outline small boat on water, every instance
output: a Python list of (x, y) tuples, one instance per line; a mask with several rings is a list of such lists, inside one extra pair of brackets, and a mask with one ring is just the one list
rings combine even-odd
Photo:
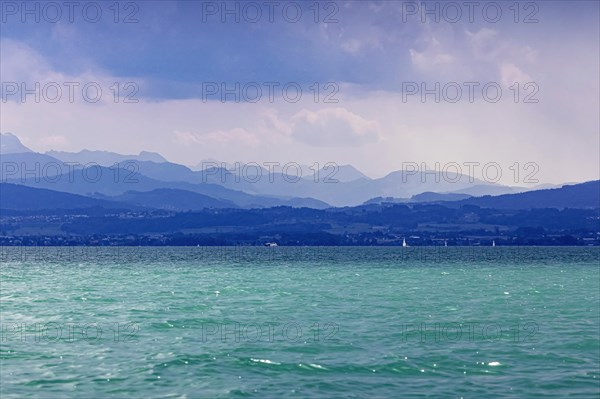
[(278, 245), (278, 244), (273, 242), (270, 242), (263, 244), (268, 247), (277, 247)]
[(492, 247), (495, 247), (496, 245), (495, 240), (493, 240), (492, 243)]
[(402, 248), (403, 247), (409, 247), (409, 245), (407, 243), (405, 238), (403, 238)]

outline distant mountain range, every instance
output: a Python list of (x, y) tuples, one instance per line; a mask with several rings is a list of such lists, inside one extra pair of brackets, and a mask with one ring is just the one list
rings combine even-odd
[(136, 205), (141, 207), (161, 209), (177, 211), (200, 210), (207, 208), (239, 208), (235, 203), (227, 200), (217, 199), (201, 194), (184, 190), (162, 188), (144, 192), (136, 191), (129, 191), (114, 197), (107, 197), (111, 200)]
[(23, 145), (18, 138), (18, 137), (10, 133), (0, 133), (0, 155), (9, 154), (23, 153), (32, 152), (31, 150)]
[[(430, 171), (413, 172), (399, 170), (377, 179), (371, 179), (351, 165), (323, 168), (317, 171), (305, 166), (301, 167), (302, 177), (296, 176), (294, 168), (289, 168), (285, 175), (279, 166), (272, 175), (264, 167), (238, 165), (235, 169), (222, 168), (217, 161), (209, 168), (194, 170), (186, 166), (170, 162), (159, 154), (143, 151), (136, 155), (124, 155), (111, 152), (83, 150), (77, 153), (50, 151), (44, 154), (34, 152), (23, 145), (15, 135), (5, 133), (0, 136), (2, 164), (2, 182), (80, 195), (100, 200), (107, 200), (153, 208), (177, 210), (193, 210), (205, 208), (260, 208), (276, 206), (308, 207), (323, 209), (332, 206), (355, 206), (365, 203), (400, 202), (441, 202), (456, 201), (461, 204), (493, 204), (527, 204), (562, 203), (561, 207), (568, 203), (568, 197), (561, 202), (556, 200), (541, 201), (531, 200), (536, 194), (523, 200), (508, 199), (526, 189), (485, 182), (465, 175), (452, 175), (441, 179)], [(571, 204), (590, 204), (584, 199), (571, 198)]]
[(96, 207), (100, 207), (108, 209), (127, 209), (136, 208), (130, 204), (120, 203), (108, 200), (97, 199), (79, 195), (52, 190), (33, 188), (21, 185), (4, 183), (0, 183), (0, 209), (9, 210), (70, 210)]
[(508, 194), (496, 196), (487, 196), (465, 199), (457, 202), (456, 205), (475, 205), (480, 207), (500, 209), (523, 209), (546, 208), (556, 208), (560, 209), (567, 208), (600, 208), (600, 180), (571, 185), (566, 185), (560, 188), (536, 190), (517, 194)]
[[(0, 183), (0, 208), (8, 210), (79, 209), (91, 207), (103, 207), (109, 209), (158, 209), (176, 211), (193, 211), (211, 208), (240, 208), (235, 202), (215, 198), (188, 190), (160, 188), (148, 191), (130, 191), (114, 196), (105, 196), (97, 194), (93, 197), (42, 188), (34, 188), (18, 184)], [(426, 193), (407, 200), (400, 200), (392, 198), (378, 198), (368, 201), (363, 205), (426, 204), (442, 203), (452, 208), (475, 206), (482, 208), (524, 210), (546, 208), (565, 209), (563, 208), (600, 209), (600, 180), (552, 189), (548, 189), (522, 193), (497, 196), (471, 197), (461, 200), (447, 199), (445, 194)], [(298, 199), (287, 202), (278, 202), (276, 206), (284, 206), (323, 209), (322, 203), (307, 199)]]
[(83, 165), (91, 163), (96, 163), (103, 166), (112, 166), (117, 163), (122, 163), (130, 160), (141, 161), (147, 161), (159, 163), (167, 162), (167, 160), (157, 153), (143, 151), (136, 155), (124, 155), (106, 151), (95, 151), (83, 150), (76, 153), (57, 151), (49, 151), (45, 154), (64, 162), (75, 162)]
[[(0, 182), (0, 245), (261, 245), (274, 241), (281, 245), (384, 245), (401, 246), (406, 238), (412, 246), (429, 245), (482, 245), (491, 247), (494, 242), (500, 245), (600, 245), (600, 222), (597, 202), (594, 209), (560, 208), (568, 196), (589, 196), (588, 201), (579, 201), (575, 205), (588, 208), (599, 198), (600, 180), (551, 190), (540, 190), (532, 199), (530, 192), (506, 196), (502, 205), (516, 207), (503, 209), (483, 207), (463, 202), (469, 200), (401, 204), (385, 202), (354, 207), (319, 209), (283, 207), (240, 209), (204, 196), (186, 191), (160, 189), (144, 192), (128, 192), (108, 200)], [(538, 200), (543, 199), (543, 210)]]
[[(125, 169), (97, 166), (89, 169), (73, 169), (64, 174), (39, 177), (34, 174), (30, 174), (3, 180), (8, 183), (19, 184), (37, 188), (42, 188), (97, 198), (118, 197), (126, 193), (137, 192), (147, 192), (160, 189), (173, 190), (160, 192), (163, 202), (167, 201), (166, 195), (172, 194), (173, 207), (177, 208), (176, 204), (181, 200), (177, 197), (183, 191), (199, 194), (226, 203), (233, 203), (234, 207), (251, 208), (258, 208), (283, 205), (294, 206), (311, 206), (317, 208), (329, 207), (326, 203), (309, 198), (282, 197), (253, 195), (240, 191), (232, 190), (217, 184), (205, 183), (189, 183), (182, 181), (163, 181), (151, 178)], [(47, 160), (49, 156), (41, 154), (34, 154), (41, 155), (41, 160)], [(30, 165), (28, 170), (34, 170), (34, 164)], [(26, 158), (30, 161), (30, 153)]]

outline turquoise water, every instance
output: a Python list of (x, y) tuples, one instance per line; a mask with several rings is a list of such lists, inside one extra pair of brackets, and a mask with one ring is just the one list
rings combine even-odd
[(419, 398), (596, 398), (600, 396), (600, 251), (596, 248), (275, 248), (1, 248), (1, 398), (144, 398), (182, 398), (245, 397), (268, 398)]

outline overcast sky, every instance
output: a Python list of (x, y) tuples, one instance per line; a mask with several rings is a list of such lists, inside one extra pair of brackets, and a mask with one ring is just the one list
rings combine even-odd
[[(20, 2), (3, 2), (0, 47), (2, 90), (1, 132), (14, 132), (25, 144), (36, 151), (98, 149), (132, 154), (144, 150), (159, 152), (171, 161), (191, 165), (209, 158), (227, 161), (326, 163), (352, 164), (374, 178), (401, 168), (404, 162), (423, 162), (432, 170), (436, 163), (497, 162), (502, 168), (502, 182), (514, 184), (513, 163), (520, 162), (519, 184), (530, 171), (522, 166), (530, 161), (540, 167), (535, 176), (542, 184), (599, 179), (599, 6), (597, 1), (494, 3), (480, 2), (471, 10), (462, 3), (428, 2), (429, 14), (423, 15), (421, 2), (320, 2), (317, 15), (314, 2), (245, 3), (227, 3), (231, 13), (223, 13), (222, 2), (121, 2), (117, 10), (108, 1), (70, 10), (60, 1), (54, 9), (41, 3), (28, 14)], [(21, 95), (22, 88), (32, 89), (40, 82), (40, 102), (36, 102), (35, 94)], [(436, 102), (434, 92), (421, 98), (422, 83), (433, 92), (438, 81), (440, 101)], [(498, 87), (502, 90), (498, 101), (493, 103)], [(81, 89), (87, 84), (88, 102)], [(229, 90), (222, 101), (222, 86)], [(69, 84), (73, 89), (73, 102), (69, 97)], [(63, 87), (57, 100), (56, 85)], [(435, 22), (437, 5), (441, 21)], [(503, 15), (496, 15), (498, 4)]]

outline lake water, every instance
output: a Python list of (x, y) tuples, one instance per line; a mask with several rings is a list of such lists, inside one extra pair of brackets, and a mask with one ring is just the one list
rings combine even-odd
[(283, 248), (6, 248), (1, 249), (1, 288), (0, 395), (4, 398), (143, 398), (221, 398), (240, 397), (273, 398), (417, 398), (596, 398), (600, 396), (600, 248)]

